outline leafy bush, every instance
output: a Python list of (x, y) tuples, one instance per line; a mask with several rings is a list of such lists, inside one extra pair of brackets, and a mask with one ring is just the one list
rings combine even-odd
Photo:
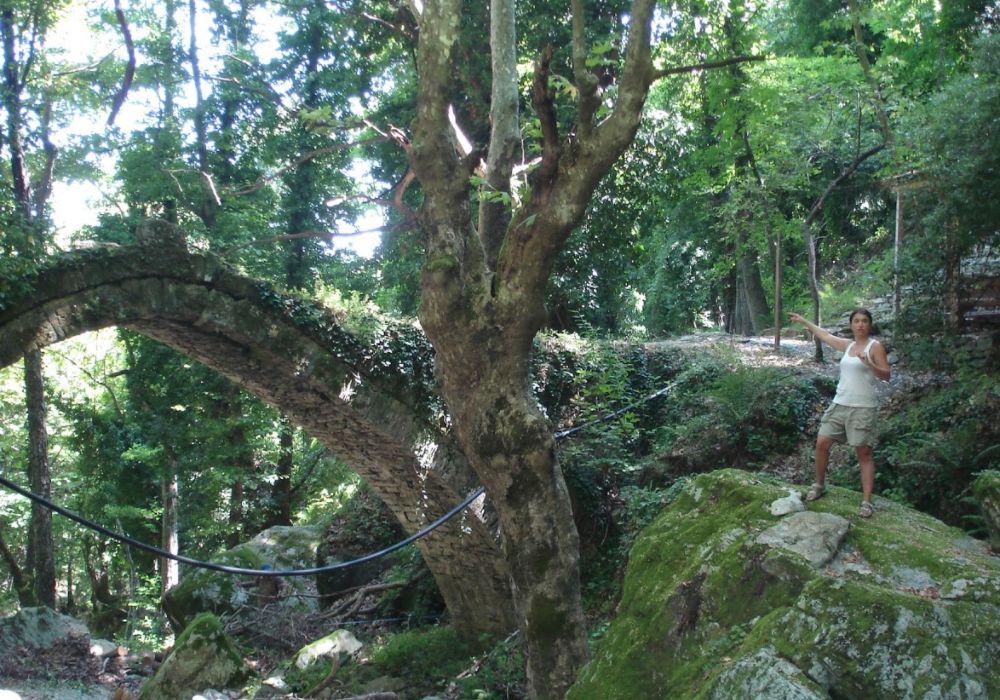
[(1000, 467), (1000, 427), (995, 419), (1000, 411), (1000, 381), (988, 375), (971, 374), (946, 387), (926, 387), (926, 394), (897, 399), (908, 403), (884, 423), (876, 453), (878, 490), (884, 495), (929, 513), (953, 525), (978, 528), (975, 504), (968, 497), (971, 482), (980, 470)]
[(470, 659), (477, 650), (461, 640), (453, 628), (444, 626), (406, 631), (390, 636), (381, 644), (374, 649), (367, 663), (367, 675), (375, 677), (390, 676), (405, 681), (405, 690), (398, 692), (401, 698), (420, 698), (441, 690), (453, 678), (470, 665)]
[(475, 672), (466, 677), (457, 679), (455, 684), (461, 700), (521, 700), (527, 697), (525, 690), (525, 660), (522, 646), (517, 637), (498, 642), (481, 657), (473, 667)]
[(775, 454), (786, 454), (795, 450), (805, 429), (825, 401), (824, 394), (830, 390), (826, 382), (801, 379), (780, 369), (740, 367), (723, 374), (717, 374), (711, 365), (697, 368), (708, 383), (707, 391), (699, 392), (689, 388), (683, 400), (683, 415), (677, 423), (666, 426), (662, 432), (662, 459), (673, 473), (692, 473), (723, 467), (755, 468)]

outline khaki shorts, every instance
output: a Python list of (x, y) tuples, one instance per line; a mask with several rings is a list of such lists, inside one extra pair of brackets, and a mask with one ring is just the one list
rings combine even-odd
[(875, 445), (878, 417), (878, 409), (874, 407), (857, 407), (845, 406), (834, 403), (822, 415), (818, 435), (828, 437), (839, 443), (846, 443), (853, 447)]

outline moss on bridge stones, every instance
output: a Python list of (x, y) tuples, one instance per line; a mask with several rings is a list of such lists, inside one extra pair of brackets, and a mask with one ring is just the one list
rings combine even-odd
[(851, 527), (832, 560), (818, 568), (782, 544), (763, 544), (758, 536), (780, 521), (767, 510), (771, 502), (786, 495), (789, 484), (734, 470), (722, 470), (690, 479), (678, 497), (645, 532), (633, 547), (618, 613), (597, 651), (569, 695), (569, 700), (658, 697), (735, 699), (765, 697), (802, 698), (992, 698), (1000, 694), (1000, 561), (979, 541), (916, 511), (878, 499), (875, 517), (864, 521), (856, 515), (860, 494), (835, 487), (809, 509), (845, 518)]

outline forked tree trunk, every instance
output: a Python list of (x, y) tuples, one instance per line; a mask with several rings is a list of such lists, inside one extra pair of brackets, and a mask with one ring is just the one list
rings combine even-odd
[[(569, 498), (558, 463), (551, 428), (529, 387), (529, 356), (533, 338), (545, 319), (545, 289), (555, 261), (584, 212), (598, 183), (633, 141), (648, 89), (658, 77), (745, 61), (738, 57), (698, 65), (658, 70), (653, 64), (650, 46), (654, 0), (634, 0), (629, 13), (623, 65), (611, 112), (600, 114), (609, 99), (587, 65), (588, 37), (582, 0), (571, 0), (571, 55), (577, 119), (569, 135), (560, 135), (550, 78), (551, 46), (536, 59), (531, 99), (541, 132), (540, 157), (529, 175), (528, 191), (519, 201), (510, 186), (511, 158), (522, 150), (510, 146), (519, 137), (513, 0), (491, 2), (490, 37), (492, 79), (490, 143), (483, 151), (459, 149), (451, 102), (460, 74), (456, 62), (463, 24), (460, 0), (431, 0), (413, 5), (419, 14), (417, 115), (409, 148), (410, 163), (425, 192), (419, 216), (427, 251), (422, 274), (420, 320), (434, 346), (437, 371), (461, 448), (481, 479), (499, 516), (503, 551), (512, 577), (515, 603), (526, 648), (529, 694), (536, 699), (563, 699), (587, 653), (579, 587), (579, 545)], [(508, 212), (484, 205), (474, 218), (469, 201), (477, 197), (522, 203)], [(474, 173), (487, 187), (473, 190)]]

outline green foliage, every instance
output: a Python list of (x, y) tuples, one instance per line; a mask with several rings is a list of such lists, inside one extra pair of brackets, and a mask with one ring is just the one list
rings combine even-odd
[(908, 144), (902, 154), (913, 175), (904, 181), (917, 180), (913, 195), (906, 197), (912, 229), (903, 247), (902, 280), (907, 287), (906, 304), (900, 323), (905, 332), (916, 336), (958, 330), (956, 322), (947, 323), (946, 314), (955, 311), (949, 302), (956, 293), (976, 294), (977, 278), (988, 280), (996, 275), (990, 268), (990, 250), (995, 254), (1000, 238), (996, 224), (1000, 213), (997, 196), (983, 196), (1000, 190), (1000, 134), (994, 125), (1000, 108), (1000, 35), (994, 34), (981, 37), (976, 43), (971, 67), (940, 88), (928, 102), (910, 105), (903, 122)]
[(397, 679), (401, 687), (399, 694), (403, 700), (416, 700), (442, 691), (448, 682), (468, 666), (477, 649), (464, 642), (451, 627), (441, 626), (406, 631), (390, 635), (376, 643), (364, 663), (347, 665), (338, 675), (347, 688), (360, 690), (374, 679), (389, 677)]
[(877, 485), (884, 495), (933, 515), (951, 524), (976, 529), (980, 524), (974, 517), (977, 513), (974, 502), (967, 498), (971, 484), (979, 471), (1000, 466), (1000, 430), (995, 419), (1000, 409), (1000, 385), (995, 377), (981, 375), (959, 380), (948, 386), (934, 388), (926, 394), (908, 398), (905, 404), (883, 425), (876, 454), (878, 468), (876, 474)]
[[(814, 382), (775, 368), (753, 368), (740, 366), (721, 374), (710, 376), (708, 385), (698, 392), (684, 394), (682, 419), (661, 431), (661, 458), (674, 473), (700, 472), (732, 465), (743, 467), (760, 466), (776, 454), (786, 454), (794, 451), (804, 430), (823, 402), (823, 390)], [(710, 366), (699, 370), (718, 371)]]
[(472, 667), (475, 673), (467, 677), (459, 678), (455, 681), (460, 700), (521, 700), (526, 697), (525, 690), (525, 661), (523, 647), (517, 637), (498, 642), (477, 659)]

